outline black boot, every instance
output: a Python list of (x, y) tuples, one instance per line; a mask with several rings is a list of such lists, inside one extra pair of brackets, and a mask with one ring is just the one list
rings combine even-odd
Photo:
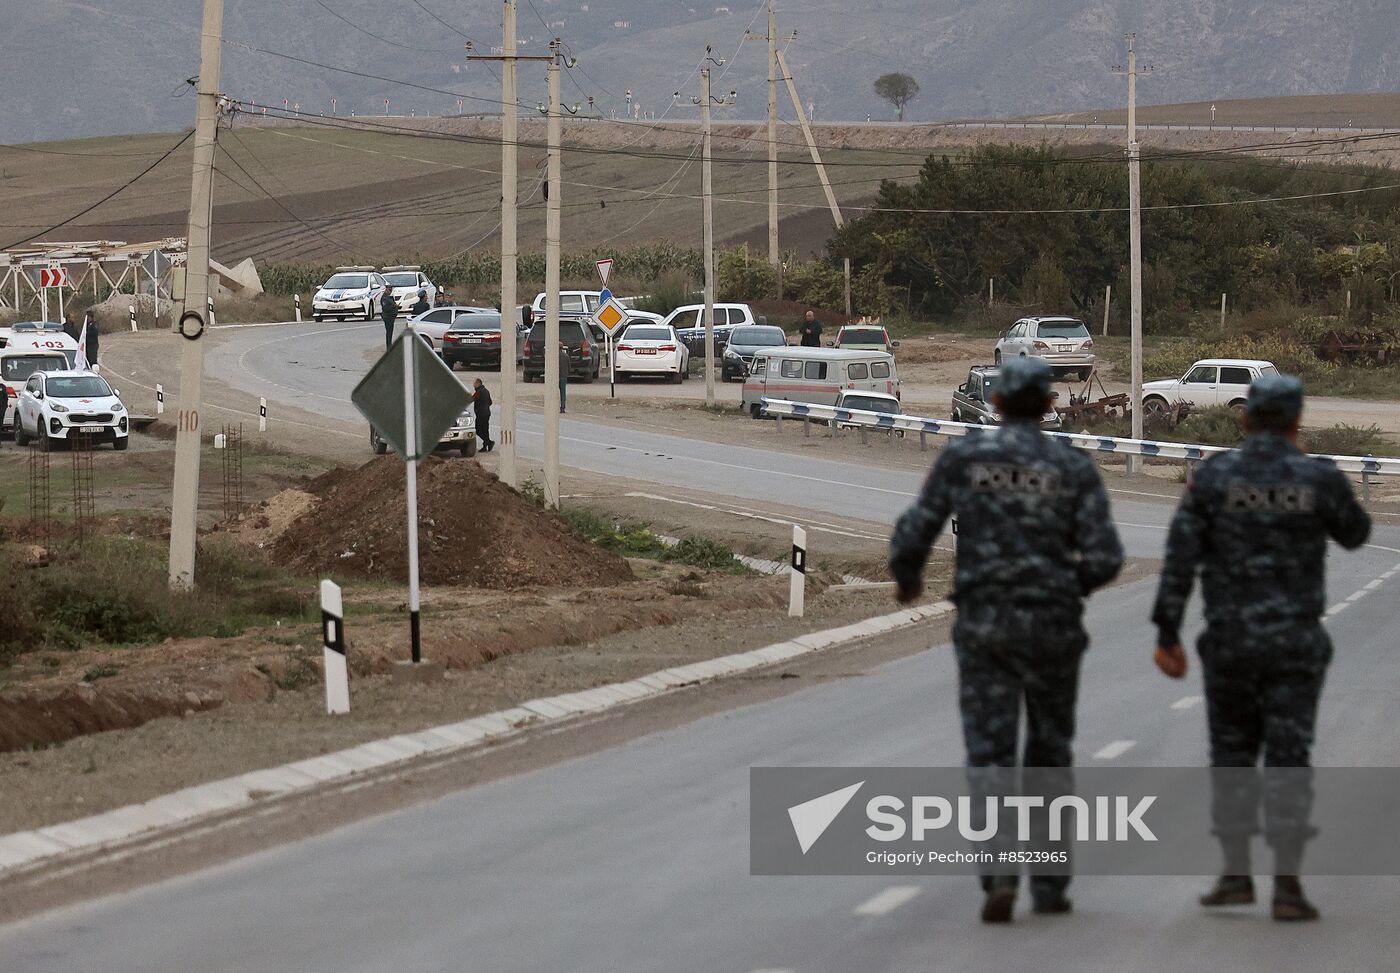
[(1048, 893), (1033, 896), (1033, 911), (1038, 914), (1050, 915), (1067, 914), (1072, 911), (1072, 902), (1061, 890), (1053, 893)]
[(981, 922), (989, 924), (1009, 924), (1012, 920), (1017, 889), (1015, 884), (1002, 881), (993, 881), (988, 888), (981, 912)]
[(1288, 875), (1275, 876), (1271, 911), (1273, 920), (1283, 922), (1311, 921), (1319, 918), (1319, 910), (1305, 897), (1298, 876)]
[(1247, 875), (1223, 875), (1217, 881), (1213, 888), (1199, 899), (1201, 906), (1212, 907), (1254, 904), (1255, 895), (1252, 877)]

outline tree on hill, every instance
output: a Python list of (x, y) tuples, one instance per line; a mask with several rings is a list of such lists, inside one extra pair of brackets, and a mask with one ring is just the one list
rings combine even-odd
[(889, 102), (897, 109), (899, 121), (903, 122), (905, 106), (919, 94), (920, 86), (912, 76), (899, 72), (892, 72), (879, 77), (874, 83), (874, 91), (881, 98)]

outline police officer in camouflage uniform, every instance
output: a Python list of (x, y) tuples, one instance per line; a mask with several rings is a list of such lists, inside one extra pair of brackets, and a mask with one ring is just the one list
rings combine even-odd
[[(1198, 567), (1202, 573), (1206, 628), (1197, 645), (1204, 673), (1212, 767), (1250, 769), (1250, 773), (1226, 772), (1216, 775), (1213, 799), (1214, 828), (1224, 850), (1224, 874), (1200, 902), (1207, 907), (1253, 903), (1249, 845), (1257, 826), (1261, 787), (1253, 770), (1262, 752), (1266, 768), (1309, 768), (1317, 705), (1333, 646), (1319, 620), (1325, 605), (1325, 557), (1329, 536), (1349, 550), (1361, 546), (1370, 534), (1370, 519), (1356, 499), (1350, 483), (1331, 461), (1305, 455), (1295, 444), (1303, 405), (1303, 385), (1293, 376), (1263, 376), (1252, 385), (1246, 404), (1246, 439), (1239, 450), (1211, 457), (1191, 478), (1171, 526), (1153, 619), (1158, 628), (1157, 665), (1168, 675), (1181, 679), (1188, 667), (1179, 634), (1184, 610)], [(1272, 917), (1282, 922), (1315, 919), (1319, 913), (1303, 894), (1298, 875), (1304, 843), (1313, 832), (1308, 822), (1312, 798), (1310, 772), (1266, 772), (1262, 786), (1266, 837), (1276, 856)]]
[[(1014, 788), (1018, 724), (1023, 704), (1027, 721), (1024, 767), (1068, 768), (1071, 764), (1080, 659), (1089, 641), (1081, 623), (1083, 598), (1115, 577), (1123, 564), (1123, 550), (1112, 521), (1106, 492), (1091, 457), (1041, 432), (1039, 425), (1051, 405), (1051, 370), (1040, 358), (1016, 358), (1000, 366), (993, 403), (1005, 421), (1000, 430), (957, 440), (943, 450), (917, 502), (900, 518), (893, 537), (890, 564), (902, 603), (918, 598), (931, 545), (950, 516), (957, 518), (959, 534), (954, 595), (959, 614), (953, 634), (960, 679), (959, 699), (969, 768), (995, 768), (970, 774), (975, 792), (985, 789), (1000, 773), (1006, 789)], [(1010, 922), (1017, 888), (1017, 876), (982, 875), (984, 922)], [(1036, 912), (1068, 913), (1068, 875), (1034, 874), (1030, 884)], [(1015, 825), (1003, 818), (997, 836), (1014, 848)], [(1056, 775), (1068, 790), (1069, 771)]]

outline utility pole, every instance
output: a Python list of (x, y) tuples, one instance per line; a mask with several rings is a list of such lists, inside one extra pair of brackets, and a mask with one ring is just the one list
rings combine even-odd
[(214, 161), (219, 110), (219, 87), (224, 0), (205, 0), (201, 38), (201, 66), (197, 84), (197, 108), (184, 301), (177, 329), (184, 340), (181, 346), (181, 369), (169, 556), (169, 581), (172, 588), (188, 590), (194, 586), (200, 468), (202, 389), (204, 365), (204, 339), (207, 315)]
[(550, 46), (552, 56), (548, 66), (547, 142), (548, 146), (546, 247), (546, 331), (544, 355), (545, 405), (545, 437), (544, 488), (546, 505), (552, 509), (560, 508), (559, 464), (561, 399), (559, 384), (561, 380), (559, 347), (560, 341), (561, 211), (562, 162), (561, 155), (562, 127), (561, 59), (562, 43), (556, 38)]
[[(778, 96), (778, 51), (774, 0), (767, 0), (768, 22), (766, 36), (762, 37), (767, 42), (769, 63), (767, 136), (768, 144), (768, 183), (769, 261), (777, 275), (780, 300), (783, 287), (781, 256), (779, 247), (778, 216), (778, 149), (777, 136), (778, 120), (777, 116)], [(761, 39), (754, 35), (749, 35), (750, 39)]]
[[(714, 316), (715, 292), (715, 256), (713, 204), (712, 155), (712, 105), (733, 106), (738, 93), (731, 91), (728, 99), (713, 99), (711, 91), (711, 69), (707, 63), (701, 70), (701, 95), (696, 101), (701, 109), (703, 138), (702, 183), (704, 238), (704, 301), (706, 401), (708, 406), (714, 407), (716, 397)], [(705, 60), (716, 65), (722, 65), (723, 61), (714, 58), (708, 48)]]
[(502, 208), (501, 227), (501, 286), (502, 340), (500, 374), (500, 455), (498, 478), (510, 487), (518, 487), (516, 428), (516, 365), (514, 349), (518, 295), (518, 68), (519, 61), (550, 61), (554, 56), (518, 57), (517, 0), (503, 0), (503, 55), (471, 55), (472, 43), (468, 43), (469, 60), (498, 61), (502, 64)]
[[(1138, 75), (1151, 73), (1150, 67), (1139, 71), (1135, 47), (1136, 33), (1125, 35), (1128, 53), (1128, 69), (1119, 72), (1127, 75), (1128, 83), (1128, 123), (1127, 128), (1129, 176), (1130, 240), (1130, 309), (1132, 438), (1141, 440), (1144, 434), (1142, 382), (1142, 271), (1140, 147), (1136, 137), (1136, 83)], [(1127, 471), (1131, 476), (1141, 469), (1141, 458), (1129, 455), (1127, 459)]]

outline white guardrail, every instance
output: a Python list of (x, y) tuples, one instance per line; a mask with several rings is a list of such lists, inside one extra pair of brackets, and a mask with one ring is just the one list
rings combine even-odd
[[(905, 415), (895, 415), (823, 405), (764, 398), (761, 409), (769, 416), (807, 420), (835, 426), (848, 426), (886, 432), (920, 433), (922, 446), (927, 435), (958, 437), (994, 430), (998, 427), (979, 425)], [(1230, 451), (1228, 447), (1160, 442), (1058, 432), (1046, 432), (1077, 448), (1093, 452), (1175, 459), (1191, 462), (1203, 460), (1214, 454)], [(1400, 459), (1350, 456), (1325, 456), (1345, 472), (1363, 475), (1400, 475)]]

